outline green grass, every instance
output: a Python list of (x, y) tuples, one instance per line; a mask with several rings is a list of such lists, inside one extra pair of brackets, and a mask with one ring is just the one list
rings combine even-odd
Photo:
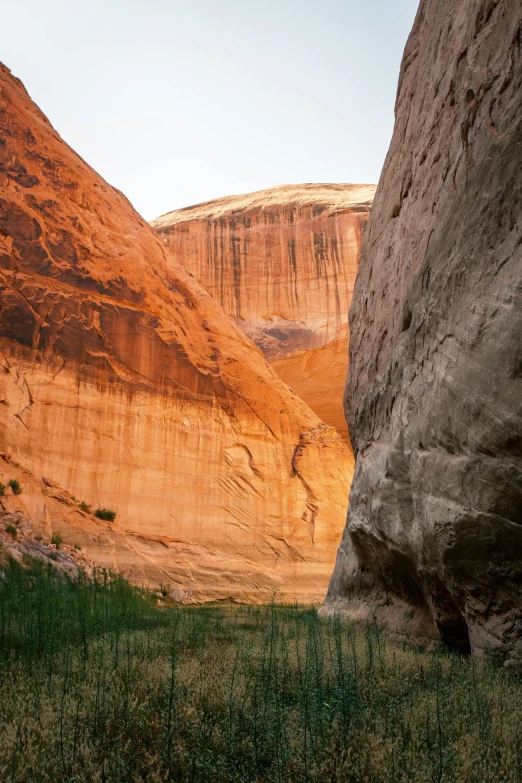
[(522, 681), (500, 668), (441, 651), (430, 653), (388, 642), (377, 628), (319, 620), (314, 610), (295, 607), (208, 606), (159, 608), (147, 594), (105, 574), (73, 583), (38, 565), (25, 570), (10, 562), (0, 580), (0, 780), (26, 783), (88, 781), (122, 782), (147, 781), (233, 782), (334, 781), (355, 783), (519, 783), (522, 779)]

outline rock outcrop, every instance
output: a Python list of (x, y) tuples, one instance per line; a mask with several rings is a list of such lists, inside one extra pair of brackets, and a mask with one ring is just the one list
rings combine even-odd
[(352, 613), (362, 602), (386, 605), (386, 595), (430, 616), (444, 642), (478, 654), (488, 651), (519, 662), (522, 654), (522, 281), (522, 112), (521, 3), (508, 0), (468, 0), (458, 3), (422, 0), (403, 58), (396, 107), (396, 126), (365, 236), (350, 316), (351, 340), (346, 406), (356, 461), (347, 525), (324, 610), (339, 608)]
[(373, 185), (325, 184), (304, 184), (278, 187), (240, 196), (232, 196), (168, 213), (153, 221), (152, 225), (179, 263), (199, 280), (245, 333), (259, 346), (278, 374), (322, 419), (347, 437), (347, 428), (342, 406), (342, 400), (348, 360), (348, 311), (353, 291), (362, 236), (375, 190)]
[[(343, 525), (350, 474), (350, 449), (275, 375), (260, 352), (225, 315), (209, 293), (171, 259), (168, 251), (123, 195), (108, 185), (64, 143), (18, 82), (4, 66), (0, 67), (0, 447), (38, 479), (45, 475), (92, 506), (116, 508), (117, 518), (109, 533), (90, 520), (84, 543), (87, 555), (138, 582), (153, 587), (162, 582), (192, 595), (194, 600), (267, 600), (275, 590), (283, 600), (322, 601)], [(64, 520), (60, 533), (73, 544), (84, 519), (74, 508), (74, 531)], [(292, 464), (298, 444), (302, 453), (297, 470)], [(43, 525), (49, 506), (39, 504)]]

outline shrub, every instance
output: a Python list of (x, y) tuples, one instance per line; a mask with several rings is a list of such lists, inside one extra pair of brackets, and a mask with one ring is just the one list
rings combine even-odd
[(90, 504), (86, 503), (85, 501), (81, 501), (80, 503), (79, 501), (79, 507), (82, 511), (86, 513), (90, 513), (92, 512), (92, 508)]
[(10, 535), (11, 535), (13, 539), (17, 539), (17, 531), (18, 533), (16, 526), (12, 524), (8, 524), (6, 527), (6, 532)]
[(62, 536), (58, 533), (53, 533), (51, 540), (51, 544), (55, 545), (57, 549), (58, 549), (63, 542), (63, 540)]
[(170, 585), (168, 584), (160, 583), (160, 590), (161, 594), (163, 597), (167, 597), (170, 591)]
[(106, 521), (113, 522), (116, 517), (116, 511), (105, 508), (95, 510), (95, 516), (100, 519)]
[(3, 496), (5, 493), (5, 486), (4, 484), (0, 482), (0, 496)]
[(8, 483), (8, 484), (12, 489), (14, 494), (19, 496), (22, 492), (22, 487), (20, 483), (17, 479), (11, 479)]
[(78, 551), (81, 551), (82, 547), (78, 544), (76, 544), (78, 543), (74, 544), (74, 549)]

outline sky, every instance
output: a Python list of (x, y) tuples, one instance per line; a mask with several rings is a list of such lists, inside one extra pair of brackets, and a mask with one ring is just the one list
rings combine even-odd
[(29, 93), (67, 143), (111, 184), (121, 190), (147, 220), (181, 207), (231, 194), (244, 193), (276, 185), (307, 182), (377, 183), (392, 134), (394, 104), (402, 52), (419, 4), (416, 0), (224, 0), (12, 0), (3, 4), (1, 60), (23, 81)]

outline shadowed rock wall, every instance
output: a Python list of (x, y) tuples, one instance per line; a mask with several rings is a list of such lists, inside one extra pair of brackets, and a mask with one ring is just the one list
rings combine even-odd
[(521, 0), (422, 0), (403, 58), (396, 107), (395, 129), (365, 236), (350, 314), (350, 365), (345, 404), (356, 461), (347, 525), (324, 609), (359, 613), (362, 604), (382, 608), (397, 601), (433, 622), (447, 644), (479, 653), (489, 649), (518, 661), (522, 652), (522, 289), (522, 117)]

